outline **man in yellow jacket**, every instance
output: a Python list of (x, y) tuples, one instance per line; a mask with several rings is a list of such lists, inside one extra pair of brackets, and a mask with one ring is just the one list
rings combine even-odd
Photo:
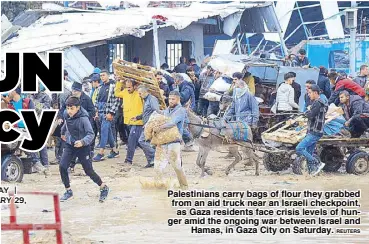
[(136, 89), (136, 83), (133, 81), (126, 81), (124, 87), (124, 81), (122, 80), (116, 83), (115, 92), (115, 96), (123, 99), (123, 105), (124, 123), (128, 126), (130, 131), (128, 139), (127, 153), (125, 163), (132, 164), (135, 151), (136, 147), (140, 145), (138, 142), (142, 132), (143, 132), (143, 120), (136, 120), (135, 118), (143, 113), (143, 103), (142, 99), (139, 95), (138, 91)]

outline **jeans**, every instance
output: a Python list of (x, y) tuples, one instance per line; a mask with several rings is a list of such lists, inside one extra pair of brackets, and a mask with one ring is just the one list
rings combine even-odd
[(66, 188), (70, 188), (70, 183), (68, 171), (69, 166), (72, 159), (78, 157), (81, 163), (85, 173), (99, 186), (101, 186), (102, 182), (102, 181), (99, 175), (94, 171), (90, 155), (90, 146), (80, 147), (82, 148), (76, 148), (66, 143), (59, 168), (62, 181), (65, 187)]
[(203, 98), (200, 98), (198, 104), (198, 109), (197, 111), (198, 115), (205, 117), (207, 116), (207, 112), (209, 104), (209, 101)]
[(33, 162), (35, 163), (39, 161), (40, 161), (43, 166), (48, 166), (49, 164), (48, 157), (48, 153), (46, 145), (41, 151), (34, 153), (30, 153), (30, 155), (32, 159)]
[(309, 168), (313, 168), (310, 166), (313, 166), (316, 162), (316, 158), (313, 157), (313, 153), (315, 149), (317, 143), (320, 139), (322, 136), (323, 135), (319, 136), (308, 133), (305, 137), (297, 146), (296, 149), (297, 154), (306, 158), (307, 162)]
[(209, 104), (207, 112), (207, 116), (211, 115), (212, 114), (217, 115), (219, 111), (219, 102), (217, 101), (209, 101)]
[(142, 148), (139, 143), (139, 139), (141, 135), (143, 130), (143, 126), (141, 125), (130, 125), (130, 131), (128, 139), (127, 153), (126, 157), (126, 161), (132, 163), (136, 147), (138, 146)]
[(105, 149), (106, 145), (109, 143), (111, 149), (113, 149), (115, 146), (115, 142), (113, 134), (112, 125), (113, 122), (114, 124), (114, 121), (110, 121), (106, 120), (105, 115), (106, 114), (99, 114), (99, 116), (101, 123), (101, 134), (100, 143), (99, 147), (102, 149)]
[(144, 153), (147, 160), (148, 164), (153, 163), (155, 154), (155, 150), (150, 143), (151, 142), (146, 141), (145, 138), (144, 133), (142, 132), (138, 142)]

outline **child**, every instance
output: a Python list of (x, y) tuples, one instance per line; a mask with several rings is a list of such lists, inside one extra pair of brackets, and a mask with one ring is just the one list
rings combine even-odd
[(73, 158), (78, 157), (86, 174), (98, 185), (100, 186), (100, 196), (99, 201), (103, 202), (107, 197), (109, 190), (108, 186), (103, 182), (93, 169), (90, 154), (90, 145), (94, 137), (94, 133), (90, 122), (88, 113), (84, 109), (80, 107), (80, 100), (76, 97), (71, 97), (67, 99), (66, 104), (67, 109), (64, 113), (64, 120), (65, 122), (61, 130), (62, 139), (66, 142), (60, 164), (60, 172), (63, 183), (66, 189), (66, 191), (60, 200), (65, 201), (69, 199), (74, 195), (70, 187), (68, 168), (70, 163)]

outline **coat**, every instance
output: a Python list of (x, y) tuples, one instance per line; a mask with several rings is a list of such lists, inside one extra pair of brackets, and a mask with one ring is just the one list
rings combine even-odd
[(259, 120), (259, 108), (258, 103), (254, 96), (250, 93), (246, 91), (242, 96), (238, 97), (234, 94), (233, 99), (231, 106), (227, 112), (226, 111), (225, 118), (228, 120), (232, 120), (233, 116), (235, 121), (245, 121), (248, 125), (253, 126), (257, 126), (257, 124)]
[(334, 103), (337, 105), (339, 104), (339, 94), (340, 92), (345, 90), (349, 92), (351, 96), (352, 95), (358, 95), (361, 97), (365, 97), (365, 91), (360, 85), (349, 79), (342, 79), (337, 81), (335, 86), (334, 91), (329, 99), (329, 104)]
[(163, 130), (164, 129), (167, 129), (177, 126), (178, 129), (181, 135), (183, 135), (184, 124), (186, 119), (187, 119), (187, 113), (185, 109), (179, 104), (176, 107), (172, 108), (168, 107), (168, 108), (164, 110), (164, 115), (171, 118), (171, 121), (161, 126)]
[[(109, 80), (108, 99), (104, 108), (104, 114), (110, 114), (114, 116), (119, 106), (120, 101), (119, 100), (115, 95), (115, 89), (116, 85), (114, 81), (113, 80)], [(102, 89), (102, 85), (98, 88), (95, 106), (95, 109), (98, 110), (99, 108), (99, 99), (100, 90)]]
[(320, 98), (312, 102), (311, 108), (312, 109), (308, 110), (305, 114), (308, 119), (308, 128), (307, 133), (318, 136), (322, 136), (323, 134), (324, 125), (325, 121), (325, 116), (328, 109), (328, 104), (321, 99)]
[(148, 121), (151, 115), (154, 111), (158, 112), (160, 111), (158, 99), (154, 96), (150, 94), (148, 94), (148, 95), (145, 99), (144, 97), (144, 102), (143, 113), (135, 118), (139, 119), (137, 120), (143, 120), (143, 122), (145, 125)]
[(189, 102), (190, 100), (191, 102), (191, 109), (194, 110), (195, 110), (196, 103), (195, 102), (195, 88), (194, 84), (186, 81), (183, 81), (179, 86), (179, 90), (181, 98), (181, 103), (183, 106)]
[[(94, 117), (96, 113), (96, 111), (94, 105), (91, 98), (84, 93), (82, 91), (80, 99), (80, 104), (83, 109), (87, 112), (92, 123), (93, 116)], [(66, 104), (64, 103), (62, 107), (59, 110), (59, 117), (62, 118), (63, 114), (66, 109)]]
[(122, 84), (123, 83), (119, 82), (116, 84), (115, 91), (115, 96), (123, 99), (123, 106), (124, 124), (131, 125), (143, 125), (143, 121), (142, 120), (132, 121), (131, 119), (143, 114), (143, 101), (141, 97), (139, 95), (138, 91), (134, 91), (133, 93), (130, 93), (125, 89), (122, 90)]
[(357, 95), (351, 95), (349, 99), (349, 103), (348, 105), (344, 104), (340, 104), (343, 109), (345, 117), (346, 120), (350, 120), (355, 117), (359, 117), (360, 115), (364, 113), (369, 114), (369, 103), (365, 102), (365, 100), (359, 96)]
[(66, 137), (66, 143), (67, 143), (73, 146), (76, 141), (80, 140), (82, 141), (84, 146), (87, 146), (91, 144), (95, 136), (92, 126), (89, 119), (89, 116), (86, 110), (85, 110), (81, 107), (79, 111), (72, 117), (69, 117), (68, 113), (65, 110), (64, 114), (64, 118), (65, 122), (61, 130), (61, 135), (65, 135)]
[(184, 63), (182, 63), (178, 64), (174, 69), (174, 72), (177, 73), (186, 73), (188, 65)]
[(294, 107), (298, 110), (299, 106), (295, 101), (295, 92), (291, 85), (290, 85), (286, 83), (282, 83), (277, 90), (276, 101), (272, 108), (272, 110), (275, 114), (278, 111), (292, 111)]
[(317, 84), (322, 91), (324, 95), (328, 98), (331, 96), (331, 85), (329, 80), (328, 77), (322, 74), (319, 74), (319, 76)]

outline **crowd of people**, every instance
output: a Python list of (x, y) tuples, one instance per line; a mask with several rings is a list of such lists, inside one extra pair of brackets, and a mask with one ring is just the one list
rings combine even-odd
[[(188, 61), (182, 56), (179, 64), (171, 71), (166, 63), (155, 74), (168, 108), (164, 111), (160, 110), (158, 98), (149, 93), (149, 88), (132, 80), (115, 77), (109, 71), (96, 68), (90, 76), (79, 82), (72, 82), (68, 77), (68, 72), (64, 71), (64, 94), (49, 94), (41, 84), (38, 94), (22, 96), (20, 87), (2, 97), (8, 104), (9, 108), (16, 110), (25, 109), (36, 109), (40, 114), (43, 109), (55, 108), (60, 110), (53, 134), (56, 161), (54, 163), (59, 164), (60, 172), (66, 191), (61, 200), (69, 200), (73, 195), (69, 182), (68, 170), (73, 171), (76, 163), (81, 163), (85, 172), (101, 188), (100, 200), (102, 201), (107, 197), (109, 189), (93, 169), (92, 162), (98, 162), (108, 158), (119, 157), (119, 145), (125, 145), (127, 150), (125, 156), (124, 165), (133, 165), (136, 147), (140, 147), (144, 152), (147, 162), (146, 168), (155, 167), (159, 175), (168, 162), (174, 167), (182, 187), (187, 187), (187, 182), (182, 168), (180, 140), (156, 148), (145, 140), (143, 130), (153, 112), (161, 113), (171, 118), (171, 122), (155, 129), (157, 132), (174, 126), (178, 127), (185, 145), (184, 150), (193, 151), (193, 138), (188, 129), (188, 117), (184, 106), (188, 106), (200, 116), (218, 115), (220, 111), (220, 101), (206, 99), (205, 94), (216, 91), (211, 87), (215, 80), (221, 77), (231, 84), (230, 89), (222, 94), (233, 97), (231, 104), (224, 113), (223, 117), (228, 121), (244, 121), (253, 128), (258, 127), (259, 115), (259, 103), (255, 96), (255, 84), (258, 78), (247, 72), (236, 72), (229, 78), (208, 65), (201, 68), (197, 65), (195, 58)], [(305, 85), (306, 91), (303, 111), (309, 120), (307, 135), (296, 149), (297, 153), (307, 158), (310, 174), (317, 174), (325, 165), (312, 155), (316, 144), (323, 135), (324, 120), (328, 105), (332, 103), (342, 106), (346, 121), (345, 125), (352, 137), (360, 137), (369, 126), (369, 92), (367, 78), (369, 74), (368, 65), (362, 65), (359, 76), (353, 79), (342, 73), (321, 67), (318, 80), (308, 80)], [(295, 81), (297, 75), (293, 72), (289, 72), (284, 75), (284, 82), (278, 86), (274, 95), (272, 110), (281, 120), (286, 119), (288, 114), (298, 112), (300, 107), (301, 86)], [(49, 164), (47, 146), (38, 153), (28, 155), (34, 159), (34, 171), (47, 173)], [(286, 65), (306, 68), (310, 66), (305, 50), (300, 50), (299, 55), (295, 57), (289, 57)], [(23, 123), (19, 122), (17, 126), (22, 129)], [(141, 62), (136, 58), (135, 63)], [(48, 147), (52, 147), (51, 142)]]

